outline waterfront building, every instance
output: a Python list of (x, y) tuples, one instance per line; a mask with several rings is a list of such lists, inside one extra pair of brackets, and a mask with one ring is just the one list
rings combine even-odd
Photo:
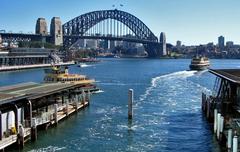
[(61, 21), (59, 17), (53, 17), (51, 21), (50, 33), (52, 37), (52, 43), (55, 45), (62, 45), (63, 43), (63, 36), (62, 25)]
[(86, 46), (86, 39), (79, 39), (76, 43), (77, 47), (80, 48), (85, 48)]
[[(115, 46), (119, 46), (128, 45), (126, 44), (130, 42), (122, 41), (115, 41)], [(125, 44), (124, 45), (124, 43), (125, 43)]]
[(13, 48), (13, 49), (3, 52), (0, 53), (0, 66), (8, 66), (25, 65), (44, 64), (50, 64), (52, 61), (53, 60), (50, 55), (55, 53), (56, 51), (57, 50), (38, 48)]
[(218, 45), (220, 49), (223, 49), (225, 45), (225, 38), (223, 36), (219, 36), (221, 37), (218, 37)]
[(115, 41), (111, 40), (110, 41), (110, 45), (109, 49), (112, 50), (115, 48)]
[(88, 48), (97, 49), (98, 47), (98, 41), (94, 39), (87, 39), (86, 42), (86, 47)]
[(166, 56), (167, 54), (166, 41), (166, 36), (164, 32), (161, 32), (160, 37), (160, 48), (161, 54), (162, 56)]
[[(128, 42), (124, 41), (122, 44), (123, 48), (126, 49), (131, 49), (136, 48), (137, 44), (138, 43)], [(118, 46), (120, 46), (119, 44)]]
[(214, 43), (213, 42), (209, 42), (207, 45), (207, 47), (214, 47)]
[(47, 23), (45, 19), (46, 18), (38, 18), (36, 23), (36, 27), (35, 32), (36, 34), (47, 35), (48, 33)]

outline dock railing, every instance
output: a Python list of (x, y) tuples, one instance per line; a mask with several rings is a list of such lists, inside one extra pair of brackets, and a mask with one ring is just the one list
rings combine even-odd
[(37, 126), (40, 125), (48, 123), (52, 120), (54, 116), (52, 115), (54, 115), (54, 111), (52, 110), (47, 111), (49, 112), (45, 112), (40, 115), (36, 117)]
[[(0, 140), (0, 150), (1, 150), (10, 145), (16, 142), (17, 142), (17, 134), (13, 134), (15, 135), (10, 135), (9, 137), (5, 137), (1, 139), (3, 140)], [(29, 128), (23, 128), (25, 129), (24, 132), (25, 137), (30, 135), (31, 131), (31, 129)]]

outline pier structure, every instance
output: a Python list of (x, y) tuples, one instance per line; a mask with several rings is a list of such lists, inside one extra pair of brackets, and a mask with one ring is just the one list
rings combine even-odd
[(216, 76), (216, 78), (213, 93), (212, 95), (207, 95), (204, 93), (202, 93), (202, 109), (204, 114), (209, 122), (213, 127), (213, 131), (216, 138), (219, 142), (223, 149), (227, 151), (238, 151), (240, 147), (239, 143), (240, 129), (240, 69), (223, 69), (215, 70), (211, 69), (208, 71)]
[(4, 52), (0, 52), (0, 66), (8, 66), (25, 65), (44, 64), (49, 64), (57, 59), (60, 63), (60, 59), (61, 60), (57, 54), (58, 51), (54, 49), (36, 48), (13, 48)]
[(4, 150), (9, 146), (15, 144), (20, 148), (24, 148), (24, 144), (29, 138), (33, 141), (37, 140), (37, 130), (40, 128), (44, 128), (46, 129), (50, 126), (56, 125), (62, 120), (73, 113), (84, 107), (88, 106), (90, 102), (90, 93), (97, 90), (96, 86), (91, 84), (67, 83), (42, 83), (42, 84), (30, 82), (21, 84), (3, 87), (0, 88), (0, 150)]

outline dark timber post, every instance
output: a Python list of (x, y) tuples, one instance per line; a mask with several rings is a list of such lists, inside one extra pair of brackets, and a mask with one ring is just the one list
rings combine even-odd
[(37, 137), (37, 125), (36, 118), (32, 118), (31, 131), (31, 141), (36, 141)]
[(133, 89), (129, 89), (128, 98), (128, 119), (132, 119), (133, 111), (132, 107), (133, 101)]
[(24, 129), (22, 125), (19, 125), (19, 132), (17, 136), (17, 142), (20, 149), (23, 149), (24, 145)]
[(0, 110), (0, 140), (2, 140), (2, 114)]
[(29, 123), (31, 127), (32, 121), (32, 104), (30, 100), (28, 100), (29, 108)]
[(15, 127), (17, 133), (18, 131), (19, 126), (18, 123), (18, 109), (17, 105), (14, 104), (14, 108), (15, 122)]

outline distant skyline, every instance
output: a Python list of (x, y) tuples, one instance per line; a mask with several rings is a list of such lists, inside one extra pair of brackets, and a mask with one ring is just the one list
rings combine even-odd
[[(55, 16), (61, 17), (62, 23), (64, 23), (78, 16), (88, 12), (107, 9), (115, 9), (111, 6), (115, 5), (119, 9), (134, 15), (144, 22), (159, 39), (161, 31), (166, 33), (167, 44), (168, 43), (175, 45), (177, 40), (181, 40), (183, 45), (194, 45), (205, 44), (209, 42), (213, 42), (217, 44), (218, 37), (222, 34), (225, 38), (225, 41), (234, 41), (235, 44), (240, 44), (240, 0), (153, 0), (149, 1), (145, 0), (72, 0), (43, 0), (39, 1), (29, 0), (1, 0), (0, 19), (0, 30), (4, 30), (8, 31), (17, 32), (21, 31), (25, 33), (31, 32), (35, 33), (35, 26), (37, 18), (41, 17), (46, 18), (48, 25), (48, 31), (50, 26), (50, 19)], [(122, 3), (123, 7), (120, 6)]]

